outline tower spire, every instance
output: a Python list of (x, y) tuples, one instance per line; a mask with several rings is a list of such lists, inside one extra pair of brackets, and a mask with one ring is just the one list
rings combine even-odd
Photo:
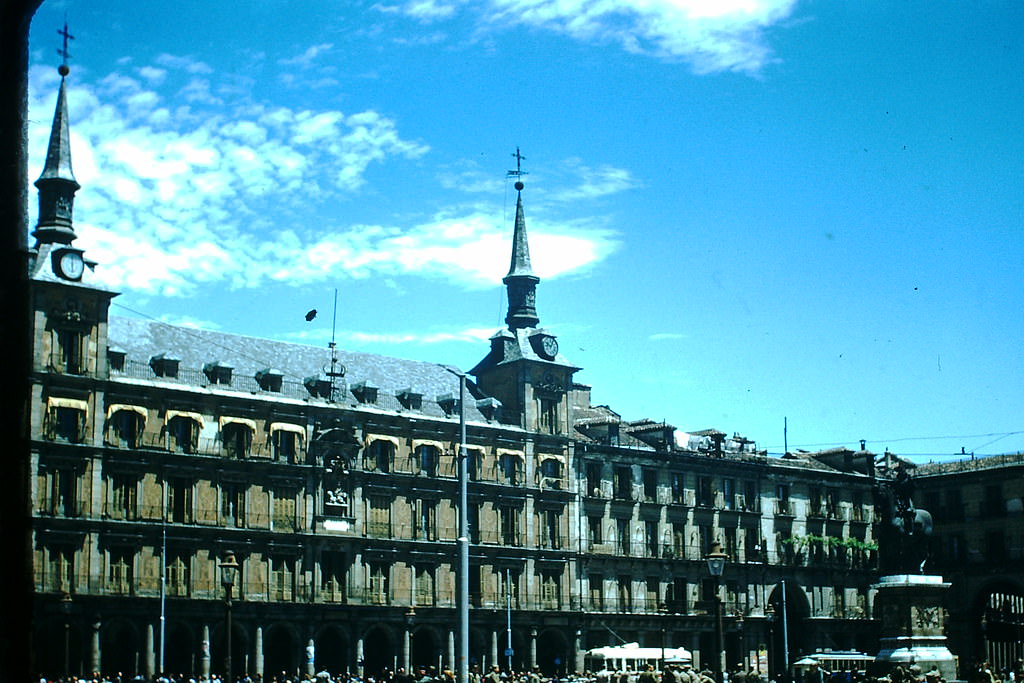
[(39, 191), (39, 203), (38, 222), (33, 234), (39, 243), (53, 243), (70, 244), (76, 237), (72, 224), (73, 201), (75, 193), (80, 187), (73, 174), (71, 160), (67, 103), (65, 80), (70, 70), (67, 64), (69, 58), (68, 41), (75, 38), (69, 33), (66, 20), (63, 29), (57, 32), (63, 39), (63, 47), (56, 52), (63, 58), (58, 70), (61, 78), (43, 172), (35, 184)]
[(537, 327), (539, 320), (535, 306), (535, 295), (536, 286), (540, 279), (532, 271), (522, 198), (523, 183), (520, 178), (526, 173), (521, 170), (521, 163), (524, 159), (518, 147), (513, 155), (517, 162), (517, 169), (508, 171), (507, 176), (517, 178), (514, 186), (517, 191), (517, 201), (510, 268), (503, 281), (507, 288), (508, 304), (508, 312), (505, 320), (510, 330)]

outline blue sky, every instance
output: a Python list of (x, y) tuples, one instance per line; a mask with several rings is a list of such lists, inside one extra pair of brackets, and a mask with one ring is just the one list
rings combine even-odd
[[(506, 177), (517, 145), (525, 157), (525, 203), (542, 325), (559, 336), (563, 355), (584, 369), (576, 377), (626, 419), (662, 419), (685, 431), (712, 427), (742, 433), (773, 453), (782, 452), (785, 419), (790, 449), (866, 445), (923, 460), (1024, 451), (1024, 285), (1024, 77), (1024, 5), (1014, 1), (969, 3), (770, 0), (428, 0), (127, 3), (49, 0), (38, 11), (31, 32), (30, 114), (31, 178), (41, 169), (56, 90), (60, 27), (66, 14), (72, 35), (69, 89), (78, 235), (104, 282), (122, 292), (113, 312), (322, 346), (330, 340), (333, 291), (338, 290), (337, 340), (345, 348), (472, 367), (485, 354), (487, 337), (502, 326), (515, 193)], [(322, 314), (310, 324), (302, 315), (315, 306)]]

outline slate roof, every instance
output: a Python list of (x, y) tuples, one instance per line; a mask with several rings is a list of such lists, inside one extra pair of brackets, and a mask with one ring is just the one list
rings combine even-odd
[[(210, 385), (214, 389), (248, 394), (256, 393), (328, 405), (325, 399), (311, 396), (303, 383), (306, 378), (319, 375), (326, 380), (325, 372), (330, 370), (330, 349), (174, 325), (157, 321), (111, 316), (108, 334), (109, 346), (126, 352), (126, 364), (123, 372), (111, 374), (159, 382), (206, 386), (210, 384), (203, 370), (204, 366), (215, 362), (233, 367), (231, 385)], [(378, 400), (368, 408), (438, 417), (458, 417), (446, 414), (436, 399), (446, 395), (459, 398), (459, 378), (438, 364), (397, 358), (375, 354), (337, 349), (338, 360), (346, 369), (345, 376), (338, 380), (335, 402), (342, 405), (358, 405), (359, 401), (351, 390), (354, 385), (365, 383), (378, 388)], [(150, 359), (161, 354), (180, 360), (178, 378), (158, 378), (150, 366)], [(256, 373), (270, 368), (278, 369), (284, 377), (281, 392), (262, 392), (255, 379)], [(477, 408), (475, 399), (484, 398), (470, 379), (467, 383), (467, 421), (484, 423), (488, 421)], [(420, 409), (409, 409), (399, 401), (397, 394), (410, 390), (423, 396)]]

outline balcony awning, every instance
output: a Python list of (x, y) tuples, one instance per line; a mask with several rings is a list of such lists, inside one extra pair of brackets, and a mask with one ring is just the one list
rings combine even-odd
[(364, 440), (365, 445), (368, 447), (373, 441), (383, 441), (391, 443), (398, 449), (400, 442), (399, 438), (391, 435), (370, 434), (366, 434)]
[(273, 433), (278, 431), (282, 431), (294, 433), (304, 438), (306, 434), (305, 428), (299, 425), (281, 422), (275, 422), (270, 424), (269, 432)]
[(112, 416), (118, 412), (124, 411), (133, 412), (141, 416), (144, 421), (148, 418), (148, 413), (147, 409), (141, 406), (126, 404), (110, 404), (107, 408), (107, 419), (109, 420)]
[(417, 439), (412, 440), (412, 447), (414, 451), (420, 446), (431, 446), (437, 449), (441, 453), (446, 453), (446, 445), (441, 442), (433, 440)]
[(248, 418), (229, 416), (221, 416), (219, 419), (219, 426), (222, 431), (227, 424), (240, 424), (249, 428), (252, 432), (256, 433), (256, 424), (254, 420)]
[(81, 411), (87, 414), (88, 412), (88, 404), (86, 400), (58, 397), (48, 397), (47, 402), (48, 408), (66, 408)]
[(204, 425), (204, 418), (198, 413), (188, 411), (172, 410), (167, 410), (165, 414), (165, 425), (175, 418), (179, 417), (192, 420), (196, 422), (201, 430)]

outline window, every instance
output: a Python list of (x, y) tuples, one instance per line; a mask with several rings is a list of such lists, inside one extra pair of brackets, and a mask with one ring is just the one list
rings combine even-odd
[(85, 336), (81, 331), (63, 328), (55, 330), (55, 338), (57, 349), (53, 362), (54, 368), (59, 372), (78, 375), (86, 373), (84, 348)]
[(616, 520), (616, 524), (619, 554), (627, 556), (631, 554), (631, 544), (630, 523), (629, 519), (620, 518)]
[(585, 494), (594, 497), (601, 497), (601, 475), (602, 463), (598, 461), (587, 461), (585, 467), (587, 484)]
[(588, 523), (588, 537), (591, 548), (596, 545), (599, 545), (603, 543), (602, 525), (602, 517), (598, 515), (593, 515), (587, 517)]
[(295, 580), (295, 558), (283, 556), (271, 556), (270, 561), (270, 577), (269, 596), (271, 600), (288, 602), (294, 600)]
[(273, 509), (273, 528), (277, 530), (292, 531), (299, 529), (298, 524), (296, 502), (296, 492), (292, 490), (284, 489), (274, 492)]
[(76, 588), (75, 577), (75, 551), (69, 547), (51, 547), (48, 554), (48, 564), (47, 589), (62, 593), (74, 593)]
[(467, 449), (467, 473), (470, 481), (479, 481), (481, 478), (481, 465), (483, 456), (482, 452), (476, 449)]
[(759, 499), (757, 482), (748, 480), (744, 482), (744, 492), (743, 509), (753, 512), (759, 511)]
[(620, 612), (628, 612), (632, 611), (632, 604), (631, 577), (624, 575), (618, 577), (617, 585), (618, 599), (618, 608)]
[(644, 525), (645, 537), (646, 553), (648, 557), (659, 557), (658, 522), (654, 520), (645, 520)]
[(539, 518), (540, 534), (540, 547), (547, 549), (560, 549), (562, 544), (560, 525), (561, 527), (561, 513), (557, 510), (541, 510), (538, 514)]
[(88, 406), (87, 402), (82, 400), (51, 397), (48, 401), (48, 407), (44, 427), (46, 439), (70, 443), (82, 443), (86, 437), (87, 416)]
[(166, 584), (165, 588), (167, 596), (180, 597), (185, 597), (189, 595), (190, 578), (189, 563), (190, 557), (182, 552), (174, 552), (169, 557), (165, 569)]
[(379, 439), (371, 442), (364, 453), (364, 468), (370, 471), (375, 471), (386, 473), (390, 472), (395, 452), (395, 444), (390, 441)]
[(614, 490), (616, 499), (628, 500), (632, 500), (632, 471), (630, 466), (620, 466), (615, 466), (614, 475)]
[(249, 455), (253, 434), (253, 430), (249, 424), (238, 421), (223, 422), (221, 436), (225, 455), (230, 458), (241, 459)]
[(134, 520), (137, 516), (137, 480), (134, 476), (114, 475), (108, 479), (109, 491), (107, 513), (112, 519)]
[(736, 561), (738, 557), (737, 528), (732, 527), (723, 528), (724, 540), (724, 551), (728, 556), (730, 561)]
[(503, 545), (517, 546), (520, 545), (520, 533), (519, 522), (520, 512), (519, 508), (509, 505), (502, 505), (497, 508), (499, 523), (500, 540)]
[(340, 603), (345, 602), (345, 595), (347, 568), (347, 562), (345, 554), (337, 551), (324, 551), (321, 557), (321, 597), (325, 602)]
[(778, 484), (776, 488), (777, 512), (778, 515), (787, 516), (792, 516), (793, 514), (790, 498), (790, 489), (788, 484)]
[(725, 478), (722, 482), (723, 499), (724, 509), (729, 510), (737, 509), (737, 499), (735, 479)]
[(697, 527), (698, 533), (698, 546), (699, 558), (704, 558), (710, 552), (712, 543), (714, 542), (713, 530), (711, 526), (707, 525), (700, 525)]
[(645, 501), (652, 502), (656, 502), (657, 498), (657, 470), (650, 468), (644, 468), (642, 473), (643, 481), (643, 491)]
[(278, 428), (272, 430), (272, 446), (273, 458), (278, 461), (293, 463), (297, 462), (299, 452), (300, 434), (292, 429)]
[(76, 471), (70, 468), (56, 468), (49, 471), (49, 499), (43, 504), (43, 512), (54, 515), (58, 515), (66, 517), (77, 517), (80, 512), (78, 502), (78, 476)]
[(414, 592), (416, 605), (430, 606), (434, 604), (435, 600), (434, 585), (434, 567), (416, 567), (414, 571), (415, 573), (415, 581)]
[(685, 523), (681, 522), (674, 522), (672, 525), (672, 551), (674, 556), (681, 559), (686, 557), (686, 540)]
[(603, 610), (604, 606), (603, 591), (603, 580), (601, 576), (597, 574), (591, 574), (588, 578), (588, 590), (589, 608), (595, 610)]
[(841, 618), (845, 616), (846, 610), (846, 601), (845, 592), (842, 586), (834, 586), (832, 591), (833, 601), (833, 616), (837, 618)]
[(546, 488), (557, 489), (562, 489), (562, 464), (557, 457), (543, 457), (540, 461), (540, 469), (541, 485)]
[(479, 506), (469, 501), (467, 513), (467, 523), (470, 542), (477, 545), (481, 542), (480, 525), (479, 521), (480, 513)]
[(433, 541), (437, 540), (437, 527), (436, 522), (437, 502), (432, 500), (426, 500), (420, 499), (413, 501), (412, 509), (413, 522), (412, 527), (412, 537), (415, 539)]
[(523, 460), (518, 454), (510, 453), (502, 453), (499, 458), (499, 468), (502, 482), (509, 485), (516, 486), (522, 484), (523, 468)]
[(370, 563), (367, 569), (368, 575), (367, 580), (368, 602), (371, 604), (384, 605), (389, 603), (389, 582), (390, 566), (382, 563)]
[(182, 453), (192, 454), (197, 452), (200, 425), (193, 417), (184, 415), (175, 415), (168, 420), (166, 428), (169, 441), (168, 445), (171, 450)]
[(809, 503), (808, 516), (819, 517), (823, 517), (824, 515), (823, 494), (821, 489), (817, 487), (811, 487), (809, 491)]
[(240, 528), (245, 527), (246, 497), (246, 488), (244, 484), (228, 483), (222, 484), (222, 514), (225, 526), (232, 526)]
[(108, 566), (106, 590), (111, 593), (126, 595), (132, 593), (134, 552), (127, 549), (112, 549), (108, 555)]
[(711, 477), (703, 476), (698, 477), (697, 505), (701, 507), (713, 507), (715, 494)]
[(661, 605), (659, 598), (659, 580), (657, 576), (648, 576), (645, 581), (644, 588), (645, 588), (644, 601), (645, 611), (651, 612), (657, 610)]
[(668, 609), (675, 613), (685, 614), (688, 610), (688, 584), (686, 579), (682, 577), (674, 577), (672, 584), (669, 588), (669, 592), (666, 596), (666, 601)]
[(671, 502), (677, 504), (685, 504), (685, 474), (682, 472), (671, 472)]
[(418, 473), (425, 476), (436, 477), (437, 475), (439, 459), (439, 450), (434, 445), (418, 445), (414, 452), (414, 457)]
[(141, 439), (145, 423), (145, 412), (143, 408), (126, 407), (112, 411), (108, 423), (110, 445), (131, 449), (138, 448), (141, 444)]
[(498, 598), (502, 607), (510, 605), (514, 608), (518, 608), (519, 604), (519, 576), (518, 571), (513, 571), (510, 569), (500, 569), (496, 570), (497, 576)]
[(541, 398), (539, 402), (539, 431), (551, 434), (557, 434), (561, 433), (559, 421), (559, 400), (552, 398)]
[(372, 495), (368, 497), (367, 531), (368, 535), (378, 537), (387, 538), (391, 538), (391, 498), (384, 496)]
[(560, 576), (555, 573), (544, 572), (541, 576), (540, 587), (541, 609), (558, 610), (561, 606)]

